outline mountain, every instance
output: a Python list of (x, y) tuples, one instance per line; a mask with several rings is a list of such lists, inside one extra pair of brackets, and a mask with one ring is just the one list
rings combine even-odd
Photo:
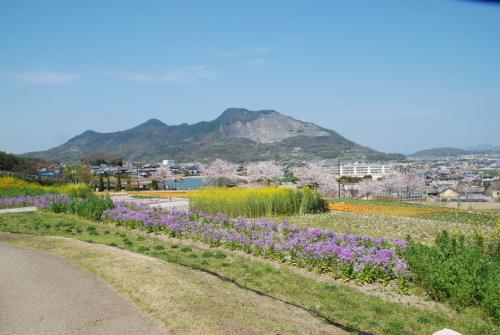
[(83, 157), (100, 155), (107, 156), (118, 156), (126, 160), (148, 161), (166, 159), (173, 159), (185, 162), (211, 160), (217, 158), (238, 162), (273, 159), (274, 160), (321, 159), (338, 157), (369, 160), (405, 159), (403, 155), (395, 154), (385, 154), (357, 144), (341, 136), (334, 131), (322, 128), (312, 123), (303, 122), (271, 110), (252, 111), (240, 108), (229, 108), (213, 121), (196, 123), (191, 125), (185, 124), (170, 126), (154, 118), (129, 130), (106, 133), (100, 133), (90, 130), (84, 132), (61, 145), (45, 151), (27, 153), (26, 156), (37, 157), (52, 160), (79, 160)]

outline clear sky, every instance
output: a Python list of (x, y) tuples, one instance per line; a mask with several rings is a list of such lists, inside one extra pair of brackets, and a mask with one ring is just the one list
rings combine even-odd
[(168, 124), (190, 123), (214, 119), (226, 108), (270, 109), (335, 130), (342, 135), (359, 143), (382, 151), (407, 153), (426, 148), (442, 146), (464, 146), (483, 143), (500, 144), (500, 5), (456, 0), (334, 1), (78, 1), (0, 1), (0, 150), (17, 153), (51, 148), (88, 129), (104, 132), (127, 129), (151, 118), (157, 118)]

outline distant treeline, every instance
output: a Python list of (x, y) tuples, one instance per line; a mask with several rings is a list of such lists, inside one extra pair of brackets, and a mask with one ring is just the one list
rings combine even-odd
[(37, 174), (37, 169), (39, 165), (43, 163), (43, 160), (39, 159), (31, 158), (25, 158), (18, 155), (6, 153), (7, 152), (0, 151), (0, 171), (5, 171), (21, 173), (30, 174)]
[(115, 166), (122, 166), (123, 162), (122, 158), (113, 155), (93, 154), (86, 157), (82, 157), (80, 160), (82, 163), (90, 165), (94, 165), (109, 164)]

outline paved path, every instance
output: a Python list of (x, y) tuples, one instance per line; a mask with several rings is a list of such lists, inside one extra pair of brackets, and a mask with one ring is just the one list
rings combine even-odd
[(146, 335), (167, 334), (166, 330), (155, 322), (139, 312), (131, 302), (122, 297), (110, 286), (83, 270), (63, 259), (47, 253), (33, 250), (0, 241), (0, 334), (16, 335), (21, 334), (25, 335), (34, 334), (38, 335), (107, 334), (137, 334)]
[(0, 209), (0, 214), (7, 213), (14, 213), (29, 212), (33, 212), (37, 211), (37, 208), (35, 207), (21, 207), (17, 208), (12, 208), (4, 209)]

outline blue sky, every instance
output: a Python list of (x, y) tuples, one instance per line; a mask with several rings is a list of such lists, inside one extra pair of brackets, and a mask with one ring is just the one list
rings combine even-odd
[(22, 1), (0, 1), (0, 150), (17, 153), (51, 148), (88, 129), (105, 132), (127, 129), (151, 118), (157, 118), (168, 124), (190, 123), (214, 119), (226, 108), (273, 109), (296, 118), (330, 128), (359, 143), (382, 151), (407, 153), (426, 148), (441, 146), (464, 146), (483, 143), (500, 144), (500, 5), (453, 0), (381, 1)]

